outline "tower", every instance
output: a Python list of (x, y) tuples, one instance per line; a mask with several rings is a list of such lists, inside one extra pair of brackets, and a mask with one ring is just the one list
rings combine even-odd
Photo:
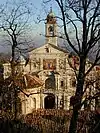
[(51, 7), (49, 14), (47, 16), (45, 26), (45, 33), (46, 39), (46, 43), (49, 43), (57, 46), (57, 23), (56, 18), (53, 12), (52, 13), (52, 9)]

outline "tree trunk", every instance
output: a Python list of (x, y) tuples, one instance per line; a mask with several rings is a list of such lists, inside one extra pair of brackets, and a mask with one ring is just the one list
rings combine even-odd
[(75, 133), (77, 128), (77, 124), (78, 114), (78, 110), (73, 109), (73, 112), (72, 117), (70, 122), (69, 133)]
[(83, 93), (83, 89), (85, 77), (84, 76), (85, 72), (85, 68), (86, 60), (84, 56), (83, 55), (80, 59), (79, 74), (78, 72), (77, 83), (76, 92), (74, 98), (75, 96), (75, 101), (76, 101), (73, 106), (73, 111), (70, 123), (69, 132), (67, 133), (76, 133), (77, 127), (78, 118), (79, 112), (81, 108), (81, 104)]
[[(18, 97), (16, 88), (16, 84), (15, 81), (16, 83), (15, 78), (16, 74), (15, 73), (15, 44), (13, 44), (12, 49), (12, 54), (11, 67), (11, 75), (13, 83), (13, 91), (14, 95), (13, 93), (14, 97), (14, 100), (13, 98), (14, 103), (13, 108), (14, 116), (15, 121), (17, 117), (17, 97)], [(13, 41), (13, 43), (14, 43), (14, 42)]]
[(17, 105), (17, 100), (18, 94), (17, 93), (17, 89), (18, 88), (14, 87), (14, 118), (16, 121), (17, 117), (17, 112), (18, 114)]
[(12, 46), (12, 58), (10, 64), (11, 62), (11, 74), (12, 80), (14, 80), (15, 74), (15, 48), (16, 47)]

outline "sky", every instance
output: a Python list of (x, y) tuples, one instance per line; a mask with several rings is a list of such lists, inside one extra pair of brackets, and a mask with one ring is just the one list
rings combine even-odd
[[(34, 27), (32, 27), (33, 29), (32, 36), (35, 43), (39, 45), (42, 45), (44, 43), (45, 39), (45, 21), (41, 21), (40, 23), (36, 23), (38, 22), (37, 17), (40, 17), (41, 20), (46, 18), (46, 17), (49, 12), (51, 7), (52, 7), (53, 12), (56, 14), (59, 12), (57, 12), (58, 10), (57, 5), (51, 2), (47, 4), (44, 6), (43, 1), (44, 0), (29, 0), (29, 3), (30, 1), (32, 7), (31, 7), (33, 12), (31, 25)], [(6, 47), (4, 47), (0, 46), (0, 52), (7, 51), (8, 49), (7, 45)], [(8, 1), (12, 1), (10, 0), (0, 0), (0, 5), (3, 4)], [(25, 1), (27, 0), (22, 0)], [(14, 1), (16, 0), (12, 0)]]

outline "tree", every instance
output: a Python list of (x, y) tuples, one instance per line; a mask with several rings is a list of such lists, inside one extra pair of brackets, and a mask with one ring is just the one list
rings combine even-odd
[(30, 41), (27, 34), (26, 33), (30, 31), (31, 31), (29, 25), (31, 13), (30, 11), (30, 7), (29, 3), (21, 1), (21, 2), (12, 1), (7, 3), (1, 8), (2, 11), (0, 15), (0, 25), (1, 33), (3, 34), (3, 38), (5, 34), (5, 38), (6, 42), (5, 44), (9, 45), (11, 49), (11, 58), (10, 62), (11, 66), (11, 81), (13, 88), (14, 99), (15, 103), (14, 103), (15, 119), (17, 115), (17, 102), (16, 104), (17, 98), (17, 88), (15, 84), (15, 77), (17, 76), (16, 67), (18, 65), (18, 61), (20, 56), (17, 56), (21, 54), (22, 54), (23, 50), (25, 53), (25, 49), (27, 51), (32, 43), (31, 37), (30, 36)]
[[(78, 70), (76, 73), (76, 83), (77, 81), (76, 89), (74, 97), (75, 100), (76, 98), (76, 103), (73, 104), (73, 111), (71, 121), (70, 119), (69, 133), (75, 133), (77, 129), (77, 124), (79, 113), (80, 109), (81, 111), (82, 104), (82, 100), (84, 93), (84, 86), (86, 77), (94, 67), (95, 65), (99, 63), (100, 57), (100, 46), (99, 42), (100, 36), (100, 23), (99, 19), (100, 15), (100, 0), (58, 0), (54, 0), (57, 4), (59, 7), (61, 13), (61, 17), (59, 16), (63, 23), (64, 35), (60, 37), (66, 40), (68, 45), (70, 46), (76, 55), (79, 59), (79, 65)], [(86, 61), (88, 57), (89, 57), (91, 52), (93, 53), (94, 52), (95, 53), (94, 58), (92, 61), (92, 63), (88, 69), (86, 69)], [(69, 34), (69, 28), (71, 29), (73, 34)], [(45, 1), (47, 0), (44, 0), (44, 3), (49, 2), (52, 0)], [(74, 41), (73, 42), (72, 35), (74, 39)]]
[(6, 38), (5, 39), (7, 44), (11, 46), (11, 54), (12, 52), (11, 59), (11, 65), (12, 75), (14, 75), (14, 68), (15, 64), (14, 63), (17, 59), (16, 60), (17, 56), (16, 58), (16, 52), (20, 53), (24, 51), (21, 50), (27, 50), (29, 47), (29, 45), (31, 42), (32, 41), (30, 37), (30, 42), (29, 39), (26, 33), (29, 32), (30, 28), (29, 26), (30, 16), (31, 14), (30, 9), (27, 4), (29, 3), (25, 2), (18, 2), (20, 3), (13, 2), (15, 3), (11, 2), (13, 3), (8, 3), (2, 7), (3, 9), (2, 13), (1, 11), (0, 22), (0, 27), (2, 31), (3, 29), (3, 36), (5, 35)]

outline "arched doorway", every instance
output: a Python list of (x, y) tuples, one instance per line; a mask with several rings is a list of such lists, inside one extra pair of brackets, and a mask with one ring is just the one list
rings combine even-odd
[(55, 96), (53, 94), (49, 94), (49, 95), (45, 97), (44, 102), (44, 108), (47, 109), (51, 109), (55, 108)]

